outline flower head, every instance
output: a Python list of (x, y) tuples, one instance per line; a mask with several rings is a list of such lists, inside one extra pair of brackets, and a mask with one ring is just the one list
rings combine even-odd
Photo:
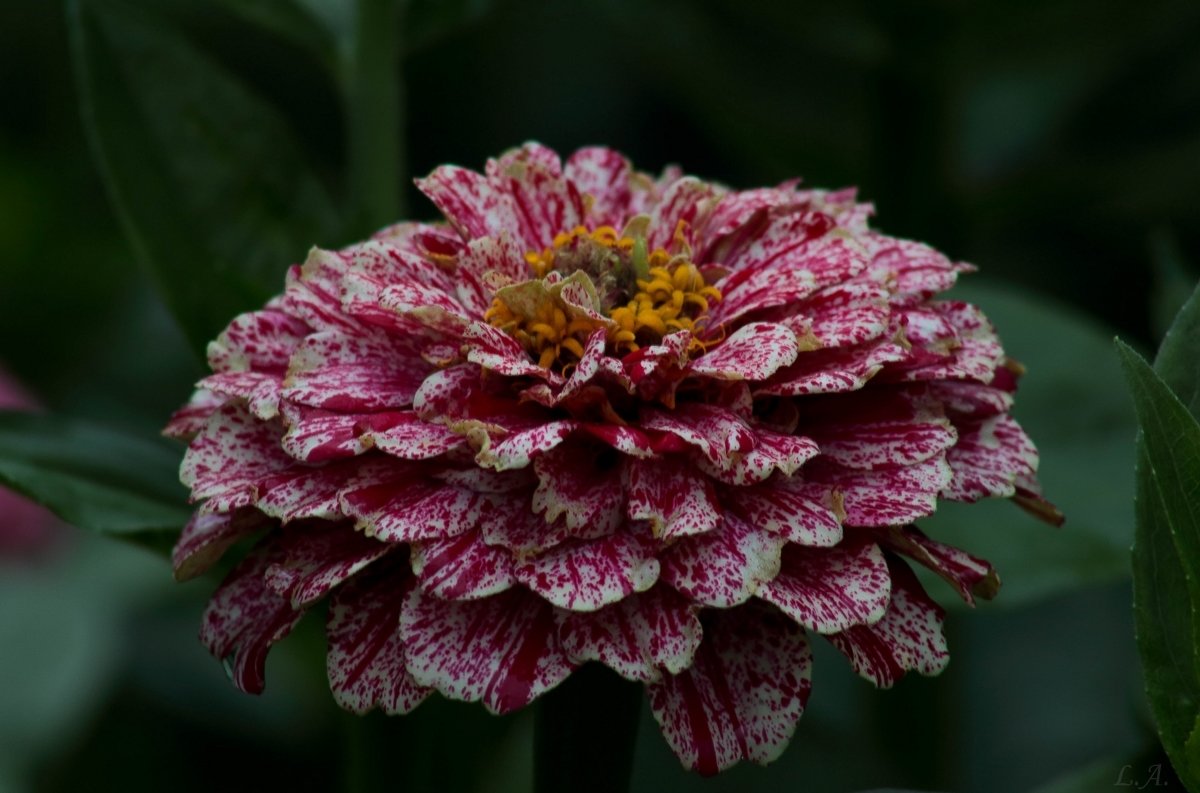
[(544, 146), (529, 144), (488, 162), (485, 174), (445, 165), (417, 183), (446, 221), (398, 224), (341, 251), (314, 250), (267, 307), (237, 317), (208, 350), (213, 373), (171, 422), (167, 433), (192, 439), (181, 472), (200, 508), (174, 550), (178, 577), (195, 576), (244, 535), (263, 536), (217, 591), (203, 620), (202, 639), (246, 691), (262, 690), (265, 655), (314, 603), (328, 596), (328, 674), (336, 701), (353, 711), (409, 712), (433, 690), (504, 713), (524, 706), (591, 660), (644, 684), (664, 735), (684, 764), (709, 774), (745, 758), (768, 763), (782, 752), (809, 697), (812, 638), (830, 641), (862, 676), (885, 688), (909, 670), (936, 675), (948, 661), (941, 612), (908, 566), (912, 560), (943, 576), (968, 602), (995, 594), (999, 580), (988, 563), (925, 536), (911, 524), (935, 511), (938, 500), (1006, 496), (1052, 516), (1034, 481), (1038, 454), (1009, 413), (1018, 371), (975, 306), (933, 298), (968, 268), (919, 243), (885, 237), (866, 224), (872, 210), (847, 191), (801, 190), (794, 184), (738, 192), (669, 170), (655, 180), (609, 149), (581, 149), (565, 162)]

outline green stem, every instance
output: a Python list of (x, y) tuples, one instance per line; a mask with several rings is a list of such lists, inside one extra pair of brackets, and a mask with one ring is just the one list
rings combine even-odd
[(622, 793), (629, 789), (641, 699), (641, 686), (627, 681), (600, 664), (588, 664), (578, 670), (561, 686), (540, 698), (535, 717), (534, 756), (534, 793)]
[(403, 144), (403, 86), (401, 76), (401, 23), (405, 0), (357, 0), (353, 44), (350, 54), (345, 90), (347, 106), (349, 187), (353, 206), (357, 208), (353, 231), (364, 235), (399, 220), (402, 214)]

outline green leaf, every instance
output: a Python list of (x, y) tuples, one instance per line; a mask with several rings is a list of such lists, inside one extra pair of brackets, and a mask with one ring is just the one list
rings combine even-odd
[[(996, 326), (1008, 353), (1027, 367), (1015, 400), (1014, 414), (1039, 448), (1041, 460), (1039, 475), (1047, 497), (1065, 512), (1067, 523), (1062, 529), (1051, 528), (1025, 515), (1007, 500), (996, 499), (967, 504), (942, 502), (936, 514), (920, 524), (932, 537), (963, 548), (994, 563), (1004, 582), (994, 606), (1012, 607), (1085, 586), (1123, 579), (1129, 575), (1128, 550), (1133, 538), (1133, 479), (1128, 462), (1133, 456), (1136, 419), (1127, 398), (1119, 366), (1111, 354), (1111, 332), (1088, 317), (1038, 295), (969, 278), (951, 296), (978, 304)], [(930, 589), (935, 594), (947, 592), (937, 581)]]
[(342, 23), (347, 16), (346, 10), (350, 3), (328, 1), (315, 4), (301, 0), (219, 0), (221, 4), (245, 19), (283, 37), (312, 52), (331, 73), (336, 74), (338, 68), (339, 52), (344, 43), (346, 31)]
[(1140, 356), (1119, 340), (1117, 346), (1142, 428), (1137, 467), (1137, 533), (1133, 553), (1135, 620), (1149, 699), (1164, 747), (1180, 777), (1189, 788), (1200, 785), (1200, 762), (1188, 751), (1200, 709), (1200, 501), (1200, 425), (1170, 388)]
[(310, 171), (287, 126), (276, 112), (166, 23), (119, 0), (71, 0), (70, 27), (73, 57), (85, 124), (112, 199), (129, 239), (197, 352), (237, 313), (257, 306), (282, 288), (287, 265), (303, 257), (310, 245), (337, 243), (340, 223), (323, 187)]
[(1197, 285), (1179, 312), (1164, 338), (1155, 361), (1155, 370), (1193, 415), (1200, 418), (1200, 285)]
[(178, 482), (179, 450), (165, 441), (134, 436), (70, 418), (0, 410), (0, 483), (21, 493), (43, 505), (65, 521), (83, 529), (130, 538), (151, 533), (176, 533), (189, 518), (185, 488)]
[(495, 4), (494, 0), (408, 0), (405, 14), (404, 49), (409, 52), (432, 45), (453, 32), (486, 16)]

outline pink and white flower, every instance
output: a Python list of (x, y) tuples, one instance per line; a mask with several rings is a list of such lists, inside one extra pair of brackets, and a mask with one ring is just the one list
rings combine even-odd
[(197, 576), (244, 536), (261, 537), (216, 592), (203, 620), (202, 639), (246, 691), (262, 690), (266, 654), (319, 599), (328, 599), (329, 679), (336, 701), (354, 712), (408, 713), (433, 691), (502, 713), (525, 706), (592, 660), (644, 685), (664, 736), (684, 764), (707, 775), (746, 759), (769, 763), (783, 751), (809, 696), (813, 638), (829, 640), (863, 677), (885, 688), (909, 671), (936, 675), (948, 662), (941, 612), (908, 566), (914, 560), (947, 580), (966, 601), (994, 595), (1000, 580), (987, 562), (927, 537), (911, 524), (935, 512), (939, 499), (1010, 497), (1052, 519), (1057, 513), (1037, 494), (1035, 448), (1009, 414), (1020, 366), (1008, 360), (989, 322), (974, 305), (935, 298), (969, 268), (920, 243), (892, 238), (868, 228), (872, 208), (849, 192), (780, 187), (736, 192), (668, 169), (659, 179), (633, 170), (621, 154), (600, 147), (578, 150), (565, 161), (544, 146), (530, 143), (488, 162), (485, 173), (445, 165), (417, 183), (446, 220), (398, 224), (341, 251), (316, 250), (289, 271), (284, 292), (262, 309), (238, 316), (208, 349), (212, 372), (166, 430), (191, 441), (180, 472), (199, 508), (174, 549), (177, 576)]

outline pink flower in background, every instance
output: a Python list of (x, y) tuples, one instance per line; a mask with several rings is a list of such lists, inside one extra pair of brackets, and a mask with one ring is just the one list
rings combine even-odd
[[(13, 491), (0, 487), (0, 557), (27, 557), (44, 549), (55, 539), (55, 520), (46, 510)], [(0, 367), (0, 410), (34, 410), (38, 406), (32, 396), (4, 370)]]
[(202, 639), (246, 691), (261, 691), (266, 653), (319, 600), (328, 596), (328, 677), (337, 702), (354, 711), (408, 712), (434, 691), (502, 713), (522, 707), (592, 660), (644, 685), (664, 736), (684, 765), (710, 774), (746, 759), (768, 763), (783, 751), (810, 694), (811, 640), (826, 639), (868, 680), (887, 688), (908, 671), (937, 675), (948, 661), (940, 610), (908, 566), (912, 560), (946, 579), (966, 601), (994, 595), (1000, 582), (988, 563), (926, 536), (911, 524), (934, 512), (939, 501), (1008, 496), (1052, 521), (1058, 514), (1037, 492), (1035, 448), (1009, 413), (1018, 374), (985, 317), (971, 304), (934, 298), (969, 268), (920, 243), (890, 238), (868, 228), (871, 206), (857, 203), (853, 193), (778, 187), (735, 192), (668, 169), (658, 179), (636, 171), (614, 150), (583, 148), (566, 161), (535, 143), (488, 162), (485, 174), (445, 165), (418, 183), (446, 222), (399, 224), (341, 252), (314, 250), (266, 308), (237, 317), (208, 350), (212, 371), (166, 431), (191, 442), (181, 472), (200, 508), (174, 549), (178, 578), (200, 574), (239, 538), (257, 532), (263, 537), (218, 589), (203, 620)]

